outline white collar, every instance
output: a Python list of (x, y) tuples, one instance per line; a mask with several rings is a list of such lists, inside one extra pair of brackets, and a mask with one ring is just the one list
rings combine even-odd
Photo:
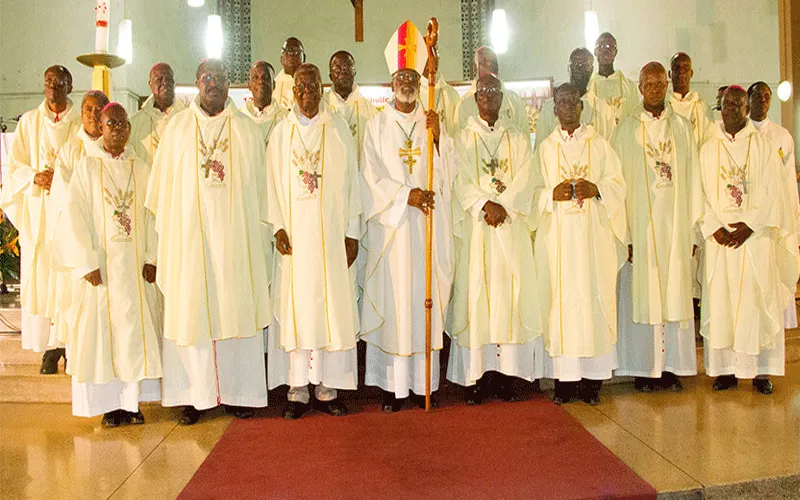
[(573, 142), (580, 142), (587, 138), (589, 130), (585, 124), (581, 124), (571, 135), (565, 130), (559, 126), (555, 129), (561, 141), (566, 143)]
[(356, 84), (354, 84), (352, 89), (346, 100), (344, 99), (331, 87), (328, 92), (328, 97), (332, 104), (337, 105), (342, 105), (351, 104), (361, 98), (360, 87)]
[(67, 104), (65, 110), (57, 114), (50, 110), (46, 100), (43, 100), (39, 107), (39, 109), (46, 119), (53, 123), (60, 123), (69, 121), (72, 117), (74, 110), (73, 102), (67, 97)]
[(214, 116), (210, 116), (207, 112), (200, 107), (199, 100), (199, 96), (191, 101), (190, 107), (199, 121), (214, 120), (218, 118), (228, 118), (237, 112), (234, 102), (230, 97), (228, 97), (223, 110), (218, 114)]

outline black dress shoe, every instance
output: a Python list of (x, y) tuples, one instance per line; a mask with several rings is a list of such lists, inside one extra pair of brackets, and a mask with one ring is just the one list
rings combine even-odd
[[(417, 395), (412, 393), (409, 397), (413, 404), (414, 404), (420, 408), (425, 409), (425, 395)], [(436, 393), (432, 393), (430, 397), (430, 406), (432, 410), (439, 407), (438, 397)]]
[(731, 375), (724, 375), (716, 378), (711, 388), (716, 391), (721, 391), (730, 389), (738, 386), (738, 380), (735, 376)]
[(593, 406), (600, 403), (599, 393), (602, 386), (602, 381), (596, 380), (583, 379), (579, 384), (579, 390), (580, 398), (586, 403)]
[(467, 405), (478, 405), (484, 403), (485, 396), (483, 388), (477, 383), (472, 385), (465, 388), (465, 401)]
[(120, 414), (120, 410), (115, 410), (111, 412), (105, 413), (102, 419), (101, 424), (104, 428), (114, 428), (118, 427), (121, 423), (122, 419)]
[(654, 391), (657, 387), (655, 383), (655, 380), (647, 377), (635, 377), (634, 382), (634, 387), (637, 391), (645, 393), (649, 393)]
[(499, 399), (506, 402), (515, 402), (520, 400), (521, 398), (518, 391), (515, 386), (513, 377), (500, 373), (494, 373), (493, 388), (493, 395)]
[(769, 378), (757, 378), (753, 380), (753, 388), (760, 393), (766, 395), (771, 395), (774, 390), (773, 384)]
[(178, 424), (186, 426), (192, 425), (198, 422), (202, 413), (202, 412), (198, 410), (192, 406), (186, 406), (183, 410)]
[(145, 423), (145, 419), (141, 411), (131, 412), (120, 410), (122, 412), (122, 416), (121, 423), (129, 425), (141, 425)]
[(344, 416), (348, 414), (348, 410), (339, 397), (332, 400), (326, 401), (321, 401), (315, 400), (313, 404), (313, 408), (318, 411), (334, 416)]
[(563, 382), (555, 379), (555, 389), (553, 398), (553, 402), (558, 405), (566, 404), (569, 403), (577, 397), (578, 382)]
[(254, 417), (255, 411), (253, 408), (230, 405), (222, 405), (225, 412), (237, 418), (244, 419), (248, 419)]
[(45, 351), (42, 357), (42, 363), (40, 369), (40, 374), (45, 375), (50, 375), (58, 373), (58, 363), (62, 355), (61, 351), (64, 349), (54, 349)]
[(664, 390), (675, 391), (675, 392), (683, 390), (683, 387), (678, 376), (670, 372), (663, 372), (662, 377), (658, 379), (657, 384), (659, 388)]
[(405, 402), (405, 399), (397, 399), (393, 393), (387, 391), (381, 390), (382, 396), (381, 407), (381, 411), (389, 413), (397, 412), (401, 410)]
[(311, 405), (307, 403), (302, 403), (295, 401), (288, 401), (283, 410), (282, 414), (285, 419), (293, 420), (301, 418), (305, 414), (311, 409)]

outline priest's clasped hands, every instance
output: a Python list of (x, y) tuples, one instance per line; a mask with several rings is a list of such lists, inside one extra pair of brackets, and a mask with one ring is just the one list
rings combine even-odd
[(54, 172), (53, 168), (48, 168), (40, 172), (36, 173), (33, 180), (34, 184), (41, 187), (41, 188), (49, 191), (52, 183)]
[(487, 224), (496, 228), (502, 225), (505, 220), (509, 215), (503, 206), (497, 203), (488, 200), (483, 207), (483, 211), (485, 212), (484, 219)]
[[(292, 247), (288, 235), (284, 229), (280, 229), (275, 235), (275, 247), (281, 255), (292, 255)], [(347, 259), (347, 265), (349, 269), (356, 260), (358, 253), (358, 240), (346, 237), (345, 240), (345, 247)]]
[(420, 209), (427, 216), (430, 210), (433, 210), (435, 205), (434, 198), (435, 193), (432, 191), (428, 191), (417, 188), (413, 188), (409, 193), (407, 205)]
[(738, 222), (728, 225), (734, 229), (734, 231), (729, 231), (723, 227), (719, 228), (713, 235), (718, 244), (728, 247), (738, 248), (753, 234), (753, 230), (747, 226), (747, 224), (743, 222)]
[(554, 188), (553, 193), (553, 201), (569, 201), (574, 197), (579, 200), (589, 199), (599, 196), (599, 189), (595, 184), (582, 178), (576, 180), (568, 179), (563, 181)]
[[(156, 266), (151, 264), (145, 264), (143, 267), (142, 274), (143, 278), (149, 283), (154, 283), (156, 278)], [(88, 281), (92, 286), (98, 286), (103, 283), (101, 274), (99, 269), (97, 269), (84, 276), (84, 279)]]

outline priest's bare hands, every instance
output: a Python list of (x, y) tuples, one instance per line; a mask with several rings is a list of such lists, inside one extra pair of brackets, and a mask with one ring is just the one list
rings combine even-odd
[(440, 137), (440, 119), (438, 114), (434, 110), (430, 110), (425, 114), (427, 115), (426, 126), (429, 129), (433, 130), (433, 135), (435, 143), (438, 144)]
[(156, 276), (156, 266), (151, 264), (144, 264), (142, 272), (142, 275), (145, 281), (151, 284), (155, 282)]
[(553, 191), (553, 201), (568, 201), (572, 199), (573, 194), (572, 189), (572, 185), (570, 180), (565, 180), (556, 186)]
[(429, 210), (434, 210), (434, 191), (426, 191), (419, 188), (414, 188), (409, 192), (408, 201), (408, 205), (412, 206), (417, 208), (427, 215)]
[(98, 286), (102, 283), (102, 279), (101, 274), (99, 269), (97, 269), (84, 276), (84, 279), (88, 281), (92, 286)]
[(714, 239), (719, 245), (726, 246), (730, 246), (730, 240), (731, 242), (730, 233), (726, 229), (721, 227), (713, 234)]
[(345, 239), (345, 249), (346, 251), (348, 268), (350, 268), (355, 261), (357, 257), (359, 248), (358, 247), (358, 240), (347, 237)]
[(753, 234), (753, 230), (747, 226), (747, 224), (743, 222), (739, 222), (729, 225), (735, 229), (730, 235), (732, 244), (728, 245), (734, 248), (738, 248), (745, 243), (746, 240)]
[(632, 245), (628, 245), (628, 262), (631, 263), (633, 262), (633, 247)]
[(276, 243), (275, 241), (276, 249), (283, 255), (292, 255), (292, 247), (288, 236), (284, 229), (280, 229), (275, 235)]
[(48, 168), (43, 171), (36, 174), (35, 175), (33, 180), (34, 184), (46, 190), (50, 190), (54, 173), (53, 169)]
[(495, 228), (501, 226), (508, 216), (507, 212), (503, 206), (492, 201), (488, 201), (483, 205), (483, 210), (485, 213), (484, 219), (487, 224)]
[(575, 186), (575, 194), (577, 199), (581, 200), (594, 198), (599, 196), (599, 190), (597, 186), (589, 181), (582, 179), (577, 179)]

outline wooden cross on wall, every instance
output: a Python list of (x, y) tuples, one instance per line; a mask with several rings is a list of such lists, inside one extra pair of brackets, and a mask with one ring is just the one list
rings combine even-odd
[(364, 42), (363, 23), (363, 0), (350, 0), (354, 8), (355, 12), (355, 42)]

